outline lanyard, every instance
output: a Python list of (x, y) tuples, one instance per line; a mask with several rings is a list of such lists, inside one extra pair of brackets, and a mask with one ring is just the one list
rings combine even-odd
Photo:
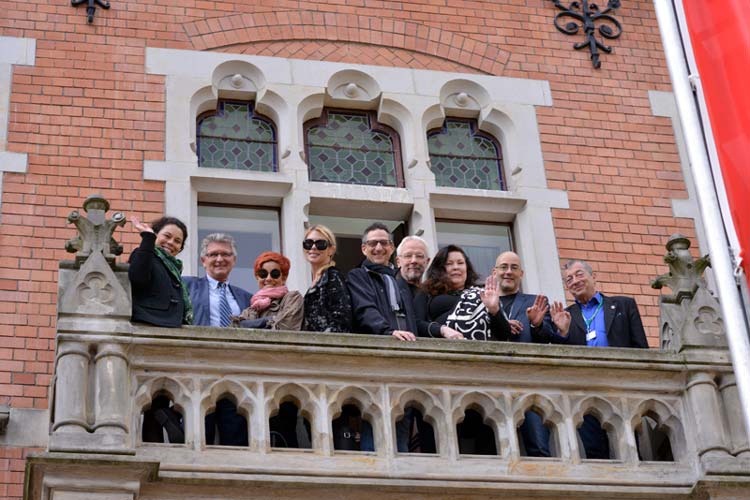
[(591, 331), (591, 325), (598, 314), (602, 309), (603, 307), (603, 301), (601, 301), (597, 307), (592, 315), (588, 318), (586, 318), (583, 314), (583, 308), (581, 308), (581, 310), (582, 316), (586, 326), (586, 330), (587, 332)]
[(517, 294), (516, 294), (511, 302), (510, 302), (509, 306), (509, 311), (507, 314), (506, 312), (501, 299), (499, 299), (500, 301), (500, 309), (502, 313), (506, 320), (511, 320), (513, 316), (513, 310), (515, 303), (516, 298), (517, 300)]

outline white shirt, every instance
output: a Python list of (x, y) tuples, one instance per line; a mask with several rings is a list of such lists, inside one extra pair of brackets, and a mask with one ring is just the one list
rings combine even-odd
[[(206, 276), (209, 286), (209, 300), (210, 322), (210, 326), (220, 326), (220, 298), (221, 292), (218, 286), (219, 282), (208, 275)], [(241, 311), (240, 307), (233, 295), (227, 281), (226, 297), (231, 311), (233, 315), (239, 315)]]

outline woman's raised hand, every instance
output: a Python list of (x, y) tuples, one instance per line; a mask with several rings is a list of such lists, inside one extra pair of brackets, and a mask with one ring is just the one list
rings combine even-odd
[(480, 292), (480, 296), (488, 312), (494, 316), (500, 311), (500, 303), (499, 299), (500, 293), (500, 282), (491, 274), (486, 278), (484, 289)]
[(130, 221), (133, 226), (139, 233), (143, 232), (147, 232), (154, 233), (154, 232), (150, 225), (144, 222), (142, 222), (135, 216), (131, 216)]

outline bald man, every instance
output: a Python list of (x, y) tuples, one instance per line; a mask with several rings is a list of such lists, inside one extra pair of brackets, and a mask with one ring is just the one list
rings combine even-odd
[[(537, 335), (532, 336), (532, 328), (539, 337), (545, 337), (553, 333), (553, 326), (549, 312), (548, 300), (545, 296), (520, 293), (521, 284), (524, 273), (520, 258), (516, 253), (509, 251), (500, 254), (496, 260), (493, 274), (500, 283), (500, 301), (501, 309), (511, 325), (511, 341), (522, 342), (532, 342)], [(527, 411), (520, 429), (527, 456), (546, 457), (551, 456), (549, 446), (550, 435), (540, 415), (533, 411)]]
[[(500, 300), (502, 309), (511, 326), (511, 341), (532, 342), (535, 337), (546, 337), (555, 331), (548, 310), (548, 302), (546, 296), (521, 293), (520, 290), (524, 273), (520, 258), (515, 252), (508, 251), (502, 253), (497, 257), (493, 273), (495, 277), (500, 283)], [(535, 335), (531, 336), (533, 328)]]

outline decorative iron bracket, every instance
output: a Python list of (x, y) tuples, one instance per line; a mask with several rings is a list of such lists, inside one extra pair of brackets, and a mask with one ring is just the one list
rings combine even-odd
[(94, 15), (96, 8), (96, 4), (104, 9), (110, 9), (110, 3), (105, 0), (71, 0), (71, 5), (76, 7), (87, 1), (87, 20), (88, 24), (93, 23)]
[[(608, 0), (607, 7), (601, 10), (597, 4), (587, 0), (573, 1), (566, 7), (562, 5), (561, 0), (551, 0), (560, 11), (554, 18), (554, 25), (561, 32), (568, 35), (576, 35), (582, 28), (584, 32), (585, 41), (574, 44), (574, 49), (578, 50), (586, 47), (590, 49), (592, 64), (597, 69), (601, 67), (599, 50), (610, 54), (613, 48), (599, 41), (596, 37), (597, 30), (603, 39), (617, 39), (622, 33), (622, 27), (619, 21), (609, 14), (620, 7), (620, 0)], [(563, 21), (569, 21), (563, 25)]]

